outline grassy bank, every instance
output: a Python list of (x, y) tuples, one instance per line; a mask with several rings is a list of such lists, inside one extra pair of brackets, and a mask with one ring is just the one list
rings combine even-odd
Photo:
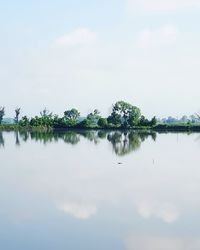
[(100, 130), (98, 129), (105, 130), (126, 130), (124, 129), (139, 131), (146, 131), (167, 132), (200, 132), (200, 124), (192, 125), (194, 124), (159, 124), (153, 127), (137, 126), (131, 128), (117, 127), (107, 127), (103, 128), (98, 126), (88, 127), (83, 128), (77, 127), (71, 127), (55, 128), (48, 126), (20, 126), (16, 124), (2, 124), (4, 125), (0, 125), (0, 131), (19, 131), (40, 132), (51, 132), (56, 131), (77, 130)]
[(153, 129), (155, 131), (160, 132), (158, 131), (175, 132), (200, 132), (200, 124), (160, 124), (156, 125)]
[(34, 126), (20, 126), (16, 124), (2, 124), (4, 125), (0, 125), (0, 131), (20, 131), (37, 132), (50, 132), (54, 130), (53, 128), (45, 126), (36, 126), (38, 127)]

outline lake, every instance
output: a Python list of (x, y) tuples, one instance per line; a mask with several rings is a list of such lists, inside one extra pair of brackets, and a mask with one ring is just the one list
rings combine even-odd
[(0, 249), (5, 250), (200, 250), (200, 133), (188, 133), (136, 133), (128, 131), (70, 131), (45, 134), (37, 133), (0, 132)]

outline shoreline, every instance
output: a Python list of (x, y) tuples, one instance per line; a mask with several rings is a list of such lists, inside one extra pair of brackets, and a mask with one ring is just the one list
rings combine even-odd
[(181, 124), (175, 124), (171, 125), (167, 124), (159, 124), (153, 127), (134, 127), (130, 128), (118, 127), (104, 127), (106, 128), (98, 127), (90, 127), (86, 128), (76, 127), (71, 127), (57, 128), (41, 126), (35, 127), (30, 127), (32, 126), (27, 127), (23, 127), (18, 125), (12, 124), (4, 124), (0, 125), (0, 132), (7, 131), (9, 132), (14, 131), (35, 132), (47, 133), (52, 132), (57, 132), (78, 131), (86, 131), (93, 130), (114, 131), (125, 131), (146, 132), (159, 132), (157, 133), (164, 132), (199, 132), (200, 134), (200, 124), (196, 125), (186, 124), (179, 125)]

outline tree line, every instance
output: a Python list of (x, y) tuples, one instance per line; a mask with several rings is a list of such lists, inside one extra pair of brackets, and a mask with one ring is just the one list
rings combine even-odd
[[(15, 111), (14, 123), (18, 126), (27, 128), (32, 127), (43, 127), (56, 129), (73, 128), (100, 128), (104, 129), (115, 128), (123, 128), (146, 127), (153, 127), (157, 124), (156, 116), (149, 120), (141, 114), (141, 112), (139, 108), (129, 103), (122, 101), (118, 101), (112, 106), (112, 110), (110, 115), (105, 118), (101, 116), (99, 110), (95, 109), (93, 112), (89, 113), (86, 117), (82, 118), (80, 112), (74, 108), (64, 111), (63, 116), (59, 117), (58, 115), (54, 114), (47, 109), (41, 111), (39, 116), (28, 118), (28, 116), (23, 116), (20, 120), (21, 108), (16, 108)], [(3, 119), (5, 115), (5, 108), (0, 106), (0, 124), (2, 124)]]

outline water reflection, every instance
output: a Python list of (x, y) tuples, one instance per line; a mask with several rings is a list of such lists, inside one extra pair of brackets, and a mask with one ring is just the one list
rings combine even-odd
[[(0, 198), (1, 202), (0, 211), (0, 218), (1, 222), (0, 233), (1, 250), (15, 250), (63, 250), (67, 249), (74, 250), (151, 250), (155, 249), (172, 250), (199, 249), (200, 245), (199, 236), (200, 229), (199, 220), (200, 202), (198, 198), (200, 190), (199, 145), (193, 142), (199, 134), (188, 135), (184, 134), (180, 135), (178, 144), (176, 134), (160, 134), (157, 139), (155, 133), (135, 133), (131, 131), (73, 131), (50, 133), (49, 134), (20, 132), (0, 133), (0, 141), (6, 144), (5, 150), (0, 150)], [(126, 167), (116, 167), (116, 158), (115, 154), (124, 157), (122, 161)], [(155, 165), (152, 164), (152, 158), (155, 158)], [(128, 155), (131, 151), (135, 154)], [(112, 149), (114, 154), (109, 153)]]
[(134, 235), (130, 235), (125, 241), (125, 244), (127, 248), (127, 250), (153, 250), (157, 249), (172, 250), (184, 250), (188, 249), (195, 250), (200, 249), (200, 241), (198, 238), (192, 237), (181, 238), (171, 237), (167, 237), (149, 236), (143, 237), (141, 236), (137, 237), (133, 234)]
[(58, 142), (60, 140), (64, 141), (66, 143), (70, 143), (68, 144), (74, 145), (78, 144), (80, 140), (80, 135), (78, 133), (71, 131), (67, 131), (69, 132), (61, 133), (63, 132), (47, 133), (43, 133), (31, 132), (30, 135), (31, 140), (35, 140), (35, 141), (44, 143), (45, 144), (53, 142)]
[[(100, 131), (92, 130), (93, 131), (85, 130), (86, 131), (80, 130), (82, 131), (73, 131), (57, 132), (43, 133), (33, 132), (15, 131), (15, 142), (16, 146), (20, 146), (22, 142), (26, 142), (29, 140), (33, 140), (37, 142), (41, 142), (44, 144), (61, 141), (65, 143), (73, 145), (77, 145), (82, 139), (86, 139), (96, 145), (102, 140), (107, 140), (112, 146), (114, 153), (119, 156), (123, 156), (128, 154), (139, 149), (142, 143), (150, 136), (155, 142), (156, 138), (156, 133), (152, 132), (145, 132), (141, 133), (132, 131), (109, 131), (109, 132), (101, 130)], [(0, 145), (4, 145), (4, 141), (2, 131), (0, 134)]]
[(114, 151), (117, 155), (122, 156), (130, 153), (139, 149), (141, 145), (142, 142), (151, 135), (154, 140), (155, 140), (156, 136), (157, 135), (153, 133), (149, 134), (147, 133), (142, 133), (126, 132), (122, 133), (122, 132), (112, 132), (107, 135), (107, 138), (110, 143), (111, 142)]
[(15, 131), (15, 144), (16, 146), (20, 146), (19, 132), (17, 131)]
[(0, 130), (0, 147), (5, 145), (3, 144), (5, 143), (4, 140), (3, 134)]

